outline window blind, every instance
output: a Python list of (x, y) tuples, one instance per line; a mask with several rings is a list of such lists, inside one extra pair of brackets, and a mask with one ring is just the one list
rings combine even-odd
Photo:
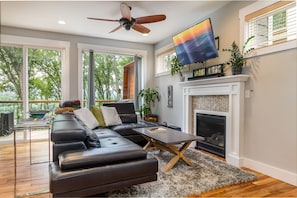
[(297, 28), (296, 2), (288, 2), (288, 1), (284, 4), (282, 0), (281, 3), (276, 4), (268, 8), (260, 10), (245, 17), (248, 25), (247, 37), (254, 36), (256, 37), (250, 41), (248, 48), (252, 47), (256, 49), (289, 41), (296, 40), (297, 34)]

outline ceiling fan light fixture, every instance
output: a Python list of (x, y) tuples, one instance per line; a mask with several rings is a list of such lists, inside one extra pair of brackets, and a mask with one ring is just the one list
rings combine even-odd
[(66, 23), (64, 20), (60, 20), (59, 19), (58, 24), (63, 25), (67, 24)]
[(125, 3), (121, 3), (120, 6), (120, 8), (122, 16), (123, 17), (118, 20), (116, 20), (100, 18), (87, 17), (88, 19), (105, 21), (118, 22), (120, 23), (120, 25), (108, 33), (110, 33), (115, 32), (121, 28), (125, 28), (128, 32), (131, 28), (134, 29), (136, 31), (140, 32), (143, 36), (148, 36), (148, 34), (150, 31), (150, 29), (142, 25), (143, 24), (152, 23), (162, 21), (166, 19), (166, 16), (162, 14), (154, 15), (139, 17), (135, 18), (131, 17), (131, 6), (130, 6)]

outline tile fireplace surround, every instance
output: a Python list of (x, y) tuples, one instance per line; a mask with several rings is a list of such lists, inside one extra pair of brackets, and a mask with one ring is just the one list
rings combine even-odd
[[(195, 134), (196, 123), (195, 114), (197, 113), (201, 113), (226, 116), (226, 141), (225, 156), (226, 162), (235, 166), (239, 167), (243, 165), (243, 153), (244, 143), (243, 139), (244, 133), (244, 104), (245, 82), (249, 79), (249, 75), (233, 75), (235, 76), (230, 76), (211, 78), (198, 80), (188, 81), (180, 83), (183, 89), (183, 130), (191, 134)], [(193, 143), (191, 146), (195, 146)]]

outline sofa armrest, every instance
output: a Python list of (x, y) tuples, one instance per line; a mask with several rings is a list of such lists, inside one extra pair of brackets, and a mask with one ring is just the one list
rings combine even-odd
[(59, 142), (78, 141), (84, 141), (87, 137), (87, 133), (85, 129), (75, 120), (66, 120), (68, 121), (63, 121), (53, 122), (51, 133), (51, 140), (54, 142)]
[(80, 141), (78, 142), (56, 143), (53, 144), (53, 161), (58, 161), (58, 156), (62, 153), (66, 151), (81, 150), (86, 150), (87, 148), (84, 142)]
[(82, 151), (68, 152), (64, 152), (59, 155), (59, 165), (62, 170), (66, 170), (80, 168), (85, 168), (104, 165), (109, 165), (118, 163), (123, 162), (146, 159), (147, 152), (142, 149), (136, 145), (124, 145), (126, 146), (121, 146), (110, 148), (99, 148), (88, 150)]

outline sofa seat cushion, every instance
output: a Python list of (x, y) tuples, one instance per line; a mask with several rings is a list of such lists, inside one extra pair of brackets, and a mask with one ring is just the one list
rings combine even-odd
[(109, 166), (104, 166), (96, 167), (85, 169), (79, 169), (71, 171), (62, 171), (57, 163), (50, 163), (50, 192), (55, 194), (68, 192), (86, 189), (97, 186), (102, 186), (115, 183), (123, 182), (134, 179), (148, 176), (155, 175), (158, 170), (158, 161), (152, 157), (151, 159), (141, 160), (134, 161), (116, 164)]
[[(72, 170), (77, 168), (81, 169), (82, 168), (87, 168), (97, 166), (109, 165), (117, 163), (125, 162), (126, 161), (146, 159), (147, 152), (142, 149), (138, 146), (130, 143), (130, 144), (121, 145), (113, 147), (97, 148), (85, 150), (75, 151), (64, 152), (59, 155), (59, 165), (62, 170)], [(113, 139), (110, 141), (115, 142), (115, 140)]]
[(101, 149), (102, 148), (110, 148), (129, 145), (134, 145), (134, 143), (133, 143), (129, 140), (125, 138), (118, 136), (120, 137), (114, 136), (112, 137), (100, 138)]
[(152, 123), (146, 122), (139, 122), (137, 123), (124, 123), (120, 125), (117, 125), (109, 127), (110, 129), (115, 131), (121, 135), (124, 136), (128, 136), (138, 134), (138, 133), (132, 130), (135, 128), (150, 127), (157, 126), (157, 125)]
[(82, 141), (86, 140), (87, 136), (87, 133), (85, 129), (77, 120), (73, 119), (74, 120), (68, 120), (53, 122), (51, 133), (51, 140), (54, 142), (58, 142), (77, 141)]
[(116, 132), (108, 128), (97, 128), (99, 129), (94, 129), (93, 131), (97, 136), (99, 139), (109, 137), (121, 137), (121, 135), (120, 135)]

